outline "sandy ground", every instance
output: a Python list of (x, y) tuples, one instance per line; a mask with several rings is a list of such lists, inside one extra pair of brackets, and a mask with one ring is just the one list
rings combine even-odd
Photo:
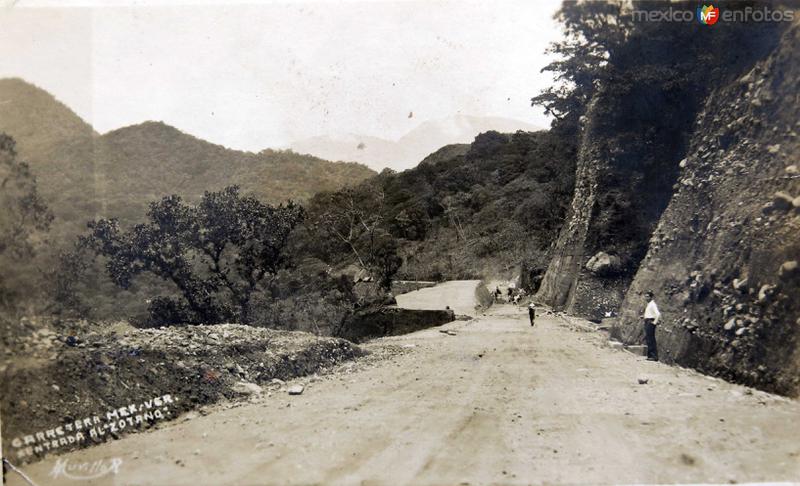
[[(95, 447), (43, 461), (23, 469), (38, 484), (184, 484), (388, 484), (532, 484), (713, 483), (800, 480), (800, 406), (798, 402), (727, 383), (605, 347), (602, 334), (586, 332), (558, 316), (541, 317), (532, 329), (523, 310), (500, 304), (472, 321), (457, 321), (443, 327), (457, 332), (456, 336), (440, 333), (439, 328), (372, 342), (367, 347), (403, 346), (406, 352), (378, 362), (345, 364), (336, 372), (310, 384), (302, 395), (272, 394), (237, 407), (218, 405), (209, 413)], [(118, 474), (81, 482), (49, 477), (57, 458), (75, 464), (120, 457)], [(465, 305), (471, 296), (463, 295), (459, 305)], [(25, 484), (16, 477), (9, 484)]]

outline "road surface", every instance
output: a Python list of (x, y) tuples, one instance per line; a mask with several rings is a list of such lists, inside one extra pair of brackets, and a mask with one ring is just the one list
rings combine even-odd
[[(240, 406), (216, 405), (207, 415), (168, 424), (160, 429), (136, 434), (96, 447), (60, 456), (73, 464), (112, 458), (122, 459), (117, 473), (92, 481), (74, 482), (48, 477), (57, 458), (49, 458), (24, 469), (37, 484), (163, 484), (186, 485), (213, 484), (419, 484), (423, 485), (500, 484), (713, 483), (772, 481), (800, 481), (800, 403), (706, 377), (692, 371), (671, 367), (606, 347), (602, 334), (584, 331), (561, 316), (542, 316), (531, 329), (524, 309), (502, 304), (470, 321), (459, 321), (443, 326), (457, 335), (442, 334), (438, 328), (372, 342), (366, 348), (402, 350), (383, 361), (350, 363), (310, 384), (301, 396), (276, 392)], [(465, 289), (458, 304), (448, 295), (450, 306), (466, 306), (472, 297)], [(15, 477), (11, 484), (25, 484)]]
[(444, 282), (434, 287), (423, 288), (409, 293), (399, 295), (395, 298), (399, 307), (411, 309), (444, 309), (449, 307), (458, 315), (476, 316), (475, 288), (482, 283), (478, 280)]

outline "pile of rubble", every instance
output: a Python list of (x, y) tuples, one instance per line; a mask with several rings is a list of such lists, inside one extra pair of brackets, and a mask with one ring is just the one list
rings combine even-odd
[(19, 334), (18, 340), (27, 344), (25, 354), (16, 351), (16, 356), (5, 355), (0, 380), (2, 389), (3, 451), (13, 455), (10, 440), (41, 430), (48, 430), (86, 417), (103, 416), (109, 411), (147, 400), (157, 396), (169, 395), (175, 399), (174, 415), (225, 398), (231, 399), (256, 392), (265, 384), (323, 372), (342, 362), (366, 354), (361, 348), (346, 340), (320, 337), (308, 333), (283, 331), (232, 324), (174, 327), (154, 329), (136, 329), (120, 323), (103, 327), (90, 323), (72, 323), (59, 329), (47, 328)]

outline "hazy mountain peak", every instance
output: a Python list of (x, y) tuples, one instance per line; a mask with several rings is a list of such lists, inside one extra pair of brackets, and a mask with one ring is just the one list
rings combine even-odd
[(87, 220), (97, 217), (117, 217), (130, 223), (145, 215), (147, 203), (169, 194), (179, 194), (189, 200), (196, 200), (207, 190), (218, 190), (228, 185), (240, 185), (244, 191), (272, 203), (288, 199), (305, 200), (318, 192), (338, 189), (344, 185), (357, 183), (376, 173), (361, 164), (336, 164), (314, 157), (288, 152), (266, 150), (258, 154), (234, 150), (202, 140), (162, 121), (148, 121), (120, 128), (100, 135), (66, 106), (44, 90), (15, 78), (0, 80), (0, 131), (15, 137), (20, 156), (29, 163), (39, 182), (39, 189), (56, 214), (56, 224), (62, 232), (65, 223), (75, 231), (83, 231)]
[(521, 121), (497, 117), (460, 115), (425, 121), (396, 141), (366, 135), (350, 134), (334, 137), (317, 136), (298, 141), (289, 146), (297, 152), (312, 154), (330, 160), (344, 160), (364, 163), (376, 171), (386, 167), (396, 170), (404, 170), (415, 166), (427, 156), (436, 150), (446, 145), (472, 142), (477, 134), (492, 130), (501, 132), (536, 131), (540, 128)]
[(19, 78), (2, 78), (0, 82), (0, 132), (4, 132), (15, 138), (20, 149), (37, 153), (53, 144), (95, 135), (91, 126), (84, 121), (68, 107), (46, 91)]

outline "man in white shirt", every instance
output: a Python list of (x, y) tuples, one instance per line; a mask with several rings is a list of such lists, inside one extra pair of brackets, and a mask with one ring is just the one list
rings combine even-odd
[(531, 302), (528, 307), (530, 323), (531, 326), (534, 326), (535, 320), (535, 303)]
[(645, 337), (647, 348), (647, 359), (651, 361), (658, 361), (658, 357), (655, 331), (660, 319), (661, 315), (654, 300), (654, 295), (652, 291), (648, 291), (645, 293), (648, 303), (643, 314), (645, 331)]

